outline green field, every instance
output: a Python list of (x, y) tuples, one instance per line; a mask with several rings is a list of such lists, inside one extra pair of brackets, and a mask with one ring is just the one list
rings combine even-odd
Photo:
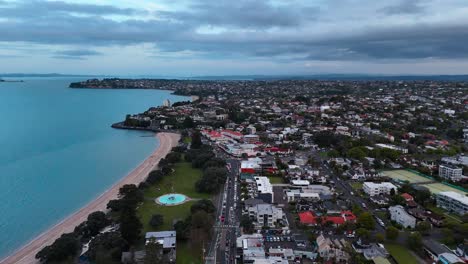
[(424, 177), (412, 172), (405, 170), (388, 170), (386, 171), (382, 171), (382, 174), (395, 180), (404, 181), (406, 181), (410, 183), (419, 183), (433, 181), (433, 180)]
[(466, 192), (462, 191), (444, 184), (440, 183), (432, 183), (428, 184), (424, 184), (420, 185), (423, 186), (429, 189), (432, 194), (436, 194), (441, 192), (450, 191), (451, 191), (465, 195), (466, 195)]
[(354, 191), (358, 192), (358, 191), (362, 190), (363, 183), (359, 182), (349, 182), (350, 186), (352, 187)]
[(385, 247), (395, 260), (400, 264), (418, 264), (417, 260), (406, 247), (402, 246), (402, 245), (390, 243), (385, 243)]
[[(190, 208), (194, 201), (175, 206), (162, 206), (155, 203), (155, 199), (161, 195), (174, 192), (183, 194), (193, 199), (209, 199), (210, 195), (196, 192), (194, 186), (196, 181), (202, 177), (202, 170), (192, 168), (191, 163), (181, 162), (174, 166), (174, 172), (167, 176), (158, 184), (152, 185), (144, 191), (145, 201), (138, 208), (138, 215), (144, 227), (143, 233), (154, 231), (173, 230), (173, 225), (176, 221), (185, 219), (190, 213)], [(177, 247), (177, 263), (188, 263), (186, 264), (200, 263), (196, 260), (201, 258), (201, 249), (190, 245), (189, 242), (185, 243), (178, 242)], [(150, 226), (149, 222), (153, 214), (160, 214), (164, 216), (164, 221), (163, 225), (156, 229)]]
[(273, 176), (269, 176), (268, 179), (269, 179), (271, 184), (280, 184), (284, 183), (283, 180), (283, 178), (281, 177)]

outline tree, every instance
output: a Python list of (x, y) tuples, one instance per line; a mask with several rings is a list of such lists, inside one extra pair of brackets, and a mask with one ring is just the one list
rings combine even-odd
[(254, 229), (254, 225), (252, 219), (247, 215), (242, 215), (241, 219), (240, 220), (240, 226), (243, 228), (244, 232), (249, 234), (253, 233)]
[(202, 210), (201, 210), (194, 213), (191, 218), (191, 223), (192, 229), (201, 229), (208, 233), (214, 223), (214, 219), (213, 219), (212, 215), (209, 214)]
[(361, 238), (366, 239), (368, 239), (370, 236), (370, 231), (364, 228), (358, 228), (356, 231), (356, 235)]
[(422, 237), (420, 233), (418, 232), (413, 232), (408, 236), (407, 241), (408, 247), (416, 251), (420, 250), (422, 246)]
[(206, 199), (202, 199), (197, 201), (191, 206), (191, 214), (193, 214), (198, 211), (202, 210), (206, 212), (207, 213), (213, 213), (216, 211), (216, 207), (213, 204), (211, 200)]
[(425, 221), (422, 221), (417, 224), (416, 229), (418, 231), (423, 235), (428, 235), (429, 232), (431, 228), (431, 224), (429, 222)]
[[(400, 195), (393, 195), (391, 198), (391, 204), (394, 205), (404, 205), (406, 204), (406, 200)], [(394, 190), (393, 188), (390, 190)]]
[(73, 259), (77, 255), (80, 248), (80, 244), (78, 240), (73, 233), (66, 233), (56, 240), (54, 242), (52, 245), (44, 247), (42, 250), (37, 253), (35, 257), (42, 262), (49, 263), (59, 262), (58, 263)]
[(150, 184), (154, 184), (161, 181), (164, 177), (164, 175), (161, 170), (154, 170), (149, 173), (147, 178), (146, 181), (147, 182)]
[(154, 228), (156, 228), (162, 225), (164, 221), (163, 215), (159, 214), (153, 214), (151, 218), (149, 224)]
[(383, 233), (377, 233), (375, 236), (376, 241), (379, 243), (383, 243), (385, 239), (385, 237)]
[(139, 219), (136, 215), (136, 213), (134, 209), (127, 209), (129, 210), (124, 210), (121, 212), (120, 219), (120, 228), (121, 236), (130, 244), (131, 244), (136, 241), (139, 237), (141, 232), (142, 226), (142, 225)]
[(198, 130), (197, 130), (192, 133), (191, 148), (194, 149), (200, 149), (202, 145), (201, 134)]
[(364, 212), (360, 214), (357, 221), (359, 226), (368, 230), (373, 230), (375, 227), (375, 222), (372, 216), (369, 212)]
[(144, 264), (148, 264), (163, 263), (163, 250), (162, 245), (155, 240), (155, 238), (151, 238), (145, 246), (145, 253)]
[(202, 178), (198, 181), (197, 181), (195, 186), (198, 192), (213, 193), (217, 192), (219, 189), (221, 185), (226, 179), (227, 170), (223, 167), (210, 167), (205, 169)]
[(116, 261), (120, 260), (122, 252), (128, 248), (128, 244), (121, 236), (119, 232), (107, 232), (97, 235), (90, 243), (88, 252), (85, 254), (92, 260), (96, 260), (96, 263), (101, 263), (97, 261), (98, 256), (101, 258), (106, 258), (106, 259), (110, 258)]
[(386, 238), (389, 240), (396, 240), (399, 235), (399, 230), (396, 228), (392, 226), (389, 226), (386, 230)]
[(366, 152), (364, 151), (362, 147), (355, 147), (348, 150), (347, 155), (351, 158), (359, 160), (363, 160), (366, 156)]
[(188, 116), (184, 119), (183, 124), (183, 128), (194, 128), (195, 126), (195, 124), (192, 118)]
[(176, 236), (177, 240), (183, 241), (187, 239), (189, 234), (190, 224), (191, 219), (189, 217), (183, 221), (177, 221), (174, 225), (174, 229), (176, 232)]

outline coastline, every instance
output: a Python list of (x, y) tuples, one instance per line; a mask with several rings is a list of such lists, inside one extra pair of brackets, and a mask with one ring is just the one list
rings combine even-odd
[(30, 264), (39, 262), (35, 259), (35, 255), (44, 247), (51, 244), (64, 233), (72, 232), (76, 226), (86, 220), (88, 215), (95, 211), (107, 211), (106, 207), (109, 200), (116, 199), (120, 187), (126, 184), (137, 184), (141, 182), (147, 177), (148, 173), (156, 167), (160, 159), (164, 158), (179, 141), (180, 135), (175, 133), (168, 133), (164, 132), (156, 134), (160, 143), (153, 153), (128, 174), (95, 199), (54, 226), (50, 228), (10, 255), (0, 261), (0, 264), (8, 264), (19, 263)]

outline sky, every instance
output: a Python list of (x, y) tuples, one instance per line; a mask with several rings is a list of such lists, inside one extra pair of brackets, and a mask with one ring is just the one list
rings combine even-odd
[(29, 0), (22, 1), (0, 0), (0, 73), (46, 73), (175, 76), (224, 75), (246, 75), (261, 74), (265, 75), (344, 74), (468, 74), (468, 0), (208, 0), (63, 0), (59, 1)]

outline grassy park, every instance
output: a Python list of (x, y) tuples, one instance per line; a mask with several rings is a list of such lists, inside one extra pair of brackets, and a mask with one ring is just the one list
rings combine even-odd
[(387, 243), (386, 242), (385, 247), (389, 252), (394, 259), (400, 264), (417, 264), (418, 262), (417, 260), (411, 253), (407, 248), (401, 245), (392, 243)]
[[(155, 203), (155, 199), (162, 195), (170, 193), (180, 193), (185, 195), (192, 199), (210, 199), (210, 195), (196, 192), (195, 187), (195, 182), (201, 178), (202, 174), (202, 170), (192, 168), (191, 163), (185, 162), (179, 162), (174, 167), (174, 171), (169, 175), (163, 178), (161, 182), (153, 185), (146, 189), (144, 193), (145, 201), (138, 207), (138, 215), (143, 225), (143, 232), (169, 230), (173, 230), (173, 225), (176, 221), (185, 219), (190, 213), (190, 208), (194, 201), (190, 201), (180, 205), (172, 206), (163, 206)], [(195, 260), (201, 259), (201, 252), (199, 248), (194, 248), (187, 244), (178, 242), (177, 247), (177, 263), (200, 263)], [(148, 224), (153, 214), (161, 214), (164, 218), (164, 224), (157, 228), (153, 228)]]

